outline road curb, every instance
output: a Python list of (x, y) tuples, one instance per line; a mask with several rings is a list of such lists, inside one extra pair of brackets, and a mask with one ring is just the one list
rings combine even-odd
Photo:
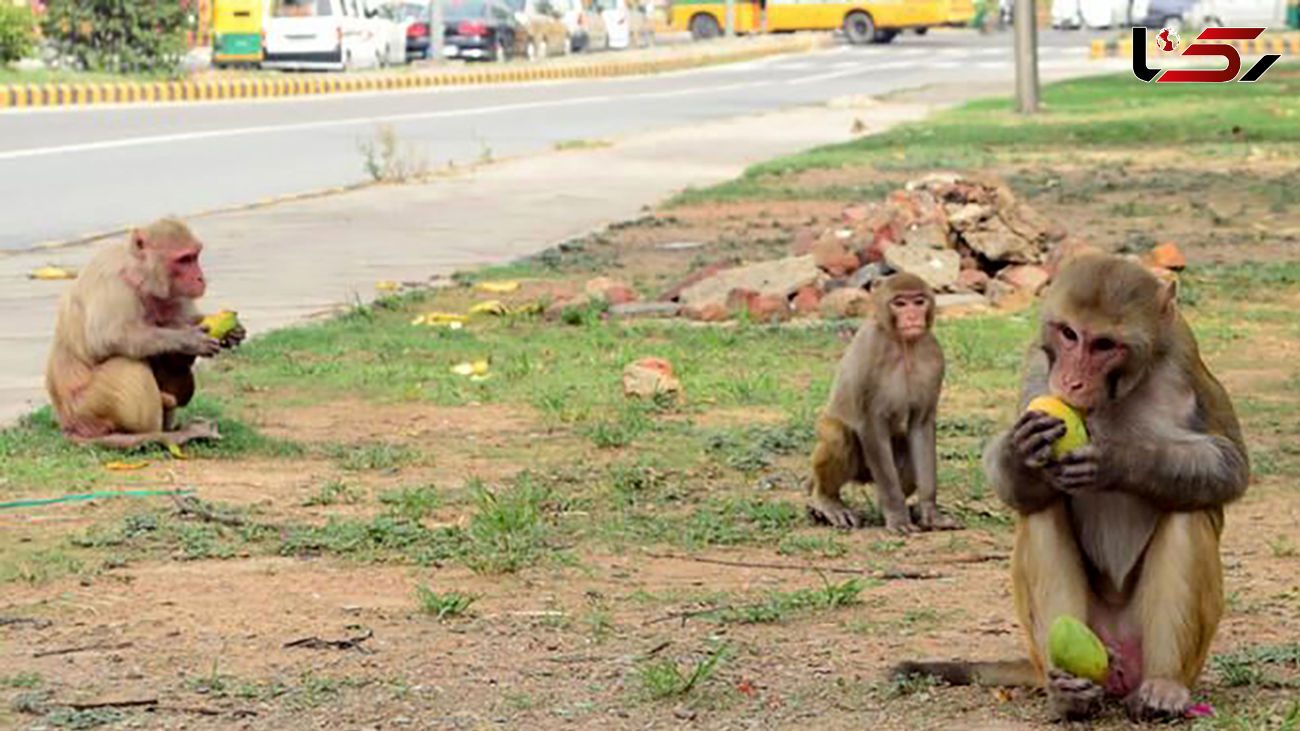
[[(1287, 53), (1300, 56), (1300, 32), (1285, 32), (1283, 33), (1270, 33), (1249, 41), (1242, 40), (1232, 41), (1195, 41), (1199, 43), (1227, 44), (1235, 47), (1243, 53)], [(1131, 38), (1105, 40), (1101, 39), (1092, 40), (1090, 48), (1090, 59), (1095, 60), (1110, 58), (1130, 58), (1133, 51), (1133, 43)], [(1148, 55), (1153, 55), (1159, 52), (1153, 42), (1149, 42), (1147, 50)]]
[(830, 36), (810, 36), (713, 54), (701, 54), (640, 61), (602, 61), (592, 64), (517, 66), (496, 66), (468, 72), (415, 73), (400, 75), (343, 77), (288, 77), (270, 79), (11, 85), (0, 86), (0, 108), (31, 108), (133, 103), (190, 102), (411, 90), (443, 86), (461, 86), (634, 76), (746, 61), (777, 54), (814, 50), (830, 44)]

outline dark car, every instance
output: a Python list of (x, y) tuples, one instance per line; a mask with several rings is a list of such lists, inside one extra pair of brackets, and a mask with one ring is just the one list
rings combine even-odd
[(430, 2), (413, 2), (404, 4), (401, 8), (400, 18), (410, 23), (407, 29), (406, 42), (406, 49), (407, 59), (421, 58), (426, 59), (430, 58), (431, 47), (432, 7)]
[(1170, 27), (1176, 31), (1181, 32), (1185, 29), (1188, 14), (1196, 3), (1196, 0), (1133, 0), (1130, 5), (1131, 23), (1149, 28), (1157, 28)]
[(444, 57), (471, 60), (490, 60), (503, 61), (526, 53), (528, 33), (505, 4), (497, 0), (444, 0), (445, 23)]

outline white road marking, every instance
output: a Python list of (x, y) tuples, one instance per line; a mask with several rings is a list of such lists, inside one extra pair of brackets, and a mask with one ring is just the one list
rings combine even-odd
[(708, 94), (767, 85), (773, 82), (765, 80), (743, 83), (626, 95), (602, 95), (550, 101), (506, 104), (455, 110), (349, 118), (324, 121), (248, 127), (130, 138), (39, 148), (19, 149), (0, 153), (0, 161), (65, 154), (120, 149), (192, 141), (330, 128), (462, 117), (609, 102), (630, 99), (666, 98), (699, 94)]
[(854, 68), (805, 77), (785, 81), (789, 85), (799, 85), (818, 82), (858, 74), (903, 67), (916, 66), (914, 63), (898, 61), (885, 63), (863, 63)]

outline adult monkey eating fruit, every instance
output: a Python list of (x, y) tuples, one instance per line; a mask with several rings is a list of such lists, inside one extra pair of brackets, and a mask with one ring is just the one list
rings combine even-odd
[(236, 328), (219, 341), (199, 327), (200, 316), (193, 302), (207, 290), (199, 259), (202, 245), (182, 222), (164, 219), (132, 232), (127, 241), (108, 246), (90, 261), (61, 301), (54, 340), (46, 371), (46, 386), (64, 432), (74, 440), (125, 448), (152, 441), (179, 443), (196, 438), (217, 436), (214, 427), (201, 423), (182, 430), (174, 429), (173, 410), (189, 402), (195, 388), (191, 367), (196, 357), (214, 355), (223, 347), (235, 346), (244, 338), (243, 328)]
[[(1030, 663), (1023, 674), (1045, 684), (1054, 709), (1067, 719), (1092, 716), (1104, 695), (1123, 697), (1129, 714), (1138, 719), (1182, 716), (1190, 700), (1190, 690), (1202, 668), (1224, 607), (1219, 544), (1225, 506), (1246, 490), (1250, 472), (1246, 450), (1229, 396), (1201, 361), (1195, 337), (1175, 306), (1175, 283), (1160, 281), (1141, 266), (1114, 256), (1090, 253), (1068, 261), (1049, 288), (1043, 305), (1041, 337), (1027, 370), (1021, 404), (1047, 392), (1086, 414), (1089, 443), (1057, 458), (1052, 445), (1067, 432), (1062, 420), (1039, 411), (1026, 411), (1013, 427), (989, 445), (984, 467), (1001, 498), (1019, 514), (1012, 569), (1016, 606), (1029, 643)], [(1084, 619), (1114, 655), (1101, 685), (1046, 665), (1048, 628), (1062, 614)], [(1010, 682), (1017, 674), (1010, 665), (994, 663), (907, 663), (901, 672), (930, 672), (955, 682)]]
[[(936, 411), (944, 372), (943, 352), (931, 331), (935, 312), (933, 292), (920, 277), (902, 272), (885, 279), (873, 289), (873, 316), (860, 327), (839, 365), (828, 404), (816, 423), (818, 440), (812, 459), (809, 510), (814, 518), (840, 528), (860, 527), (863, 518), (843, 502), (840, 489), (849, 481), (874, 482), (877, 505), (889, 530), (900, 533), (957, 527), (937, 511)], [(919, 498), (915, 523), (906, 501), (915, 492)]]

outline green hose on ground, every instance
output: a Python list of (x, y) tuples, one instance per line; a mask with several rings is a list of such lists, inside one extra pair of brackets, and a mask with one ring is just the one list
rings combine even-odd
[(101, 491), (79, 494), (70, 494), (53, 498), (29, 499), (5, 502), (0, 502), (0, 509), (4, 509), (41, 506), (60, 503), (90, 500), (100, 498), (163, 496), (172, 496), (188, 494), (194, 492), (190, 490), (125, 490), (123, 491)]

